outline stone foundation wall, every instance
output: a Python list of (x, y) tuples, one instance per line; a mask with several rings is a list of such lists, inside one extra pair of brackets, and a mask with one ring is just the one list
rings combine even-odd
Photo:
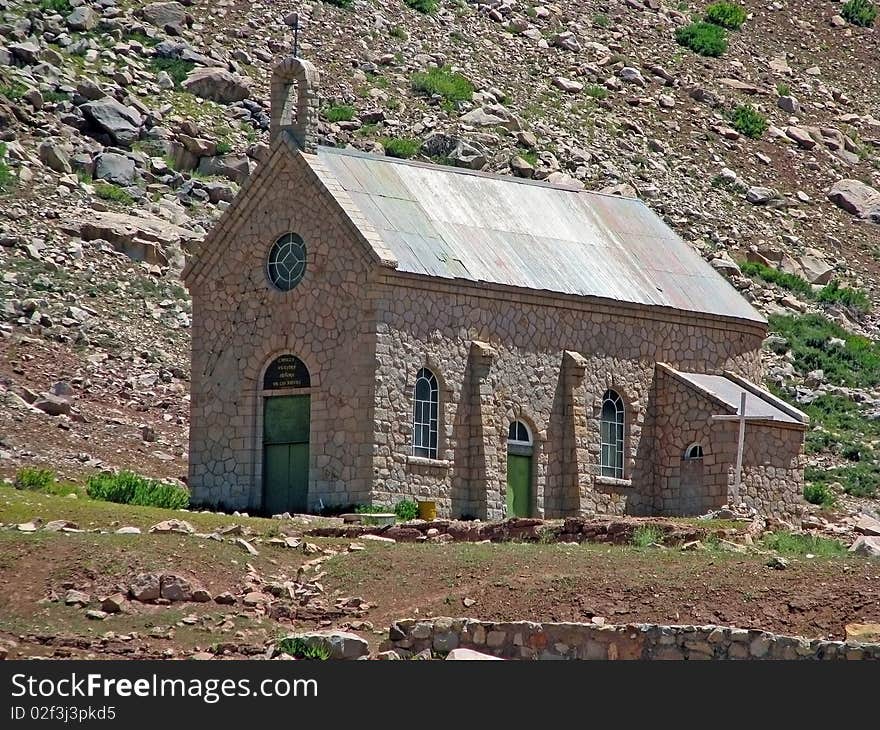
[[(376, 412), (376, 441), (373, 460), (374, 502), (390, 505), (403, 498), (436, 499), (440, 516), (497, 519), (505, 516), (508, 425), (517, 418), (527, 423), (533, 433), (532, 516), (555, 517), (580, 513), (649, 514), (654, 511), (653, 429), (655, 362), (667, 362), (683, 370), (719, 373), (727, 368), (760, 382), (760, 330), (665, 312), (662, 319), (645, 309), (549, 300), (533, 294), (494, 293), (474, 287), (469, 291), (442, 283), (426, 285), (403, 276), (387, 275), (375, 291), (378, 319)], [(440, 382), (440, 412), (438, 460), (411, 458), (412, 394), (418, 370), (428, 366)], [(626, 411), (625, 471), (623, 481), (599, 477), (599, 422), (603, 393), (611, 387), (624, 399)]]
[(773, 634), (768, 632), (717, 626), (666, 626), (650, 624), (606, 625), (574, 623), (490, 622), (471, 619), (437, 618), (423, 621), (412, 619), (401, 620), (391, 626), (388, 640), (381, 648), (392, 649), (406, 658), (426, 649), (441, 653), (457, 648), (467, 648), (507, 659), (590, 659), (607, 660), (630, 659), (722, 659), (843, 660), (880, 659), (880, 645), (806, 639)]

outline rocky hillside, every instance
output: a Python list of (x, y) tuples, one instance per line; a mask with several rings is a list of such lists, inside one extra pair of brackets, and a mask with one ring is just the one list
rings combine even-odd
[(135, 2), (131, 0), (0, 0), (0, 260), (4, 277), (0, 289), (0, 472), (8, 476), (23, 464), (42, 463), (70, 477), (102, 467), (132, 466), (160, 477), (185, 475), (189, 302), (177, 276), (186, 257), (254, 170), (266, 148), (269, 74), (274, 61), (291, 49), (297, 23), (299, 51), (322, 71), (322, 142), (641, 197), (774, 321), (766, 353), (771, 384), (809, 409), (818, 427), (810, 436), (811, 478), (840, 501), (871, 494), (879, 479), (873, 443), (880, 440), (880, 351), (872, 308), (880, 299), (880, 97), (877, 92), (880, 29), (860, 26), (844, 3), (791, 0), (737, 2), (742, 17), (712, 18), (740, 29), (701, 26), (707, 3), (666, 0), (457, 1), (399, 0)]

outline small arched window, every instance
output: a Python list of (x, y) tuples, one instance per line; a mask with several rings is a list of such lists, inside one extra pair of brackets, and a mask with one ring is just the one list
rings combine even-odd
[(622, 479), (624, 475), (624, 406), (623, 401), (619, 394), (609, 388), (603, 396), (600, 426), (601, 453), (600, 458), (600, 472), (602, 476)]
[(438, 417), (439, 395), (437, 379), (429, 369), (423, 367), (417, 374), (414, 392), (413, 421), (413, 455), (427, 458), (436, 459), (438, 454)]
[(532, 446), (532, 437), (529, 428), (524, 422), (518, 420), (511, 423), (509, 427), (508, 439), (508, 443), (527, 446)]
[(689, 461), (698, 461), (703, 459), (703, 449), (701, 445), (695, 443), (687, 448), (684, 454), (684, 460)]

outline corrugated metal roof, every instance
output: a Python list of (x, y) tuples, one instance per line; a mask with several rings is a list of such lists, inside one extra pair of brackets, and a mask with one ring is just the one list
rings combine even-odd
[[(750, 418), (759, 418), (787, 423), (800, 424), (805, 423), (777, 407), (772, 401), (762, 397), (724, 376), (681, 372), (677, 371), (680, 376), (700, 390), (710, 394), (721, 400), (732, 409), (732, 415), (740, 415), (740, 409), (742, 393), (746, 393), (746, 416)], [(772, 398), (771, 394), (767, 393), (766, 398)], [(761, 389), (755, 388), (761, 392), (766, 392)]]
[(763, 323), (765, 319), (689, 245), (639, 200), (563, 188), (509, 177), (487, 175), (442, 166), (414, 163), (340, 149), (319, 147), (317, 156), (379, 233), (398, 261), (397, 270), (432, 277), (490, 283), (570, 295), (588, 296), (722, 316)]

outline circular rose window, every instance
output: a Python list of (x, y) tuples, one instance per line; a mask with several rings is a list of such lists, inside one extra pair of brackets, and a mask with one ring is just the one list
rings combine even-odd
[(306, 247), (302, 238), (293, 233), (288, 233), (278, 239), (272, 247), (267, 262), (267, 271), (269, 279), (276, 288), (283, 291), (288, 291), (294, 288), (302, 279), (305, 273), (306, 265)]

